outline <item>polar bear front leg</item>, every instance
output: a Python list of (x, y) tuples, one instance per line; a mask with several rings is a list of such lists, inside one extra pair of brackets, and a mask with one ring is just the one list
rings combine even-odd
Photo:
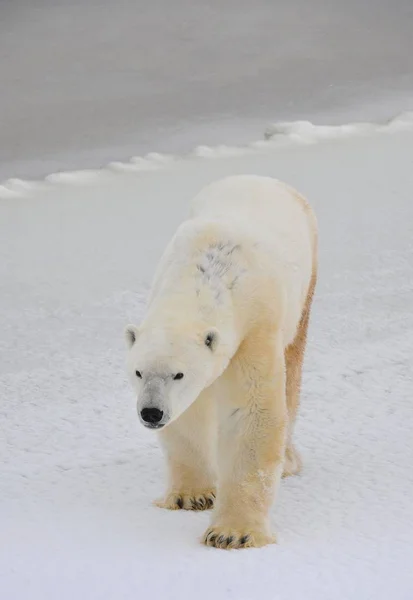
[(216, 442), (216, 432), (215, 407), (214, 400), (209, 393), (204, 392), (189, 409), (160, 433), (160, 438), (167, 461), (168, 475), (169, 482), (166, 494), (161, 500), (156, 501), (157, 506), (172, 510), (206, 510), (213, 507), (216, 495), (216, 470), (215, 466)]
[(284, 353), (280, 341), (269, 340), (267, 344), (263, 342), (264, 334), (257, 340), (250, 340), (240, 351), (224, 378), (222, 395), (219, 399), (220, 409), (220, 425), (218, 458), (219, 478), (217, 504), (211, 525), (203, 536), (205, 545), (227, 549), (249, 547), (260, 547), (276, 541), (270, 530), (269, 511), (282, 474), (288, 425), (288, 415), (286, 406)]

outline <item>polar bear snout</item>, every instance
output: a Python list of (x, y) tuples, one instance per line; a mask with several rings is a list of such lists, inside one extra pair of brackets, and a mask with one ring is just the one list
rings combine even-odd
[(137, 410), (141, 423), (146, 427), (152, 429), (158, 429), (169, 423), (169, 412), (167, 404), (167, 398), (166, 381), (164, 377), (154, 375), (150, 375), (146, 379), (138, 395)]
[(139, 402), (137, 408), (139, 418), (141, 423), (147, 428), (152, 429), (159, 429), (165, 426), (170, 420), (168, 415), (165, 411), (158, 407), (153, 405), (140, 407)]
[(141, 418), (145, 425), (154, 428), (158, 428), (164, 426), (159, 422), (161, 422), (164, 414), (164, 412), (157, 408), (153, 407), (151, 408), (143, 408), (140, 414)]

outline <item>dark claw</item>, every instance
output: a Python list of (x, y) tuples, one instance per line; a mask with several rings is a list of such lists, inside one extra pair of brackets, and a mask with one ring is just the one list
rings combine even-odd
[(226, 540), (225, 536), (224, 535), (220, 535), (217, 540), (217, 544), (222, 545)]
[(207, 542), (212, 543), (212, 545), (215, 541), (217, 537), (213, 532), (210, 532), (207, 536)]
[(184, 503), (182, 497), (178, 497), (176, 501), (177, 506), (181, 509), (183, 508)]
[(206, 506), (207, 508), (211, 508), (213, 506), (214, 502), (212, 498), (207, 498), (206, 501)]
[(233, 536), (229, 536), (227, 539), (227, 544), (229, 545), (233, 543), (234, 539), (234, 537)]
[(244, 535), (246, 536), (241, 537), (240, 541), (240, 545), (243, 545), (249, 541), (249, 535)]

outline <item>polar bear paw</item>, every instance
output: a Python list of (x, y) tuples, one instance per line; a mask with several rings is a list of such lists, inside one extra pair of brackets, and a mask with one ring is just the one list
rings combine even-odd
[(251, 528), (239, 528), (212, 526), (205, 533), (202, 541), (205, 545), (221, 549), (227, 549), (256, 548), (275, 543), (277, 538), (262, 531)]
[(166, 497), (155, 502), (155, 505), (161, 508), (172, 510), (186, 510), (201, 511), (213, 508), (216, 496), (215, 490), (207, 490), (209, 491), (197, 492), (172, 492), (167, 494)]

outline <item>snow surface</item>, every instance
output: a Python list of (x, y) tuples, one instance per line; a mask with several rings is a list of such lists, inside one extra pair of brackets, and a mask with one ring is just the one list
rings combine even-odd
[[(413, 267), (413, 132), (392, 130), (338, 140), (325, 140), (313, 145), (264, 143), (236, 156), (215, 155), (212, 161), (193, 155), (181, 160), (150, 157), (159, 167), (145, 170), (109, 169), (32, 183), (10, 180), (4, 188), (10, 197), (0, 199), (0, 322), (0, 598), (6, 600), (180, 598), (219, 598), (278, 600), (410, 600), (413, 596), (413, 443), (412, 439)], [(245, 172), (275, 176), (296, 186), (315, 206), (320, 226), (320, 278), (312, 319), (297, 440), (306, 464), (302, 476), (285, 480), (272, 515), (280, 544), (262, 549), (228, 552), (204, 548), (198, 541), (209, 520), (209, 514), (172, 513), (155, 508), (150, 502), (163, 491), (164, 466), (155, 435), (139, 426), (124, 364), (123, 325), (139, 320), (149, 281), (164, 246), (187, 211), (188, 201), (204, 184), (225, 175)]]
[(112, 161), (103, 168), (97, 169), (85, 169), (73, 171), (63, 171), (50, 174), (45, 177), (43, 181), (30, 181), (17, 178), (10, 178), (0, 185), (0, 198), (7, 198), (23, 196), (28, 192), (45, 188), (44, 183), (63, 183), (77, 185), (96, 182), (102, 177), (108, 176), (106, 171), (125, 172), (150, 171), (159, 169), (179, 161), (193, 157), (215, 159), (225, 157), (249, 155), (268, 149), (272, 149), (293, 144), (313, 144), (323, 140), (336, 140), (351, 137), (365, 136), (366, 134), (393, 133), (400, 131), (413, 131), (413, 111), (406, 111), (393, 118), (380, 123), (366, 122), (358, 122), (341, 125), (317, 125), (307, 121), (279, 122), (269, 125), (264, 132), (264, 139), (252, 142), (243, 146), (198, 146), (186, 156), (177, 156), (152, 152), (143, 157), (137, 156), (132, 157), (128, 162)]
[(413, 0), (173, 0), (88, 0), (1, 0), (0, 7), (0, 177), (38, 177), (55, 170), (98, 167), (116, 156), (121, 160), (150, 151), (184, 153), (200, 142), (210, 145), (247, 143), (270, 120), (310, 119), (322, 123), (380, 119), (413, 106)]

